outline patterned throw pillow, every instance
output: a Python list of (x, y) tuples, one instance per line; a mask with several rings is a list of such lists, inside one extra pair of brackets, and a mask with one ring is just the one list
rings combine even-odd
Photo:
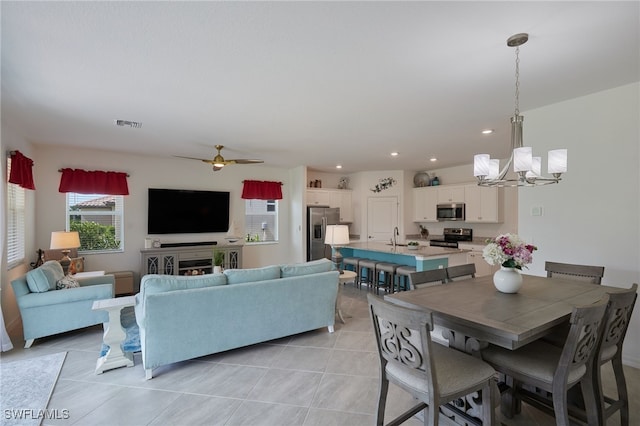
[(78, 280), (77, 280), (69, 275), (67, 275), (56, 282), (56, 289), (60, 290), (61, 289), (75, 288), (80, 286)]
[(68, 271), (69, 274), (73, 274), (81, 272), (84, 272), (84, 257), (79, 257), (75, 258), (70, 258), (70, 263)]

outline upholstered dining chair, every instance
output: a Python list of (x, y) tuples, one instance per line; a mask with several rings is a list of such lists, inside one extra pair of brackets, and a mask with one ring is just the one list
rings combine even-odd
[(595, 284), (601, 284), (601, 280), (604, 274), (604, 266), (580, 265), (546, 261), (545, 264), (545, 271), (547, 271), (547, 277), (554, 277), (589, 282)]
[(448, 267), (446, 269), (447, 277), (447, 281), (454, 281), (457, 279), (475, 278), (476, 268), (474, 263), (469, 263), (471, 264), (466, 264)]
[[(598, 414), (596, 396), (592, 378), (593, 364), (599, 338), (604, 325), (604, 318), (609, 296), (606, 296), (598, 302), (584, 307), (574, 307), (570, 321), (571, 327), (563, 349), (541, 340), (537, 340), (516, 350), (510, 350), (492, 345), (482, 351), (482, 358), (494, 367), (497, 371), (506, 375), (510, 389), (502, 393), (501, 411), (508, 418), (512, 418), (521, 401), (525, 401), (530, 405), (555, 416), (557, 426), (569, 426), (568, 390), (579, 384), (581, 388), (586, 409), (586, 417), (589, 425), (598, 425)], [(545, 399), (541, 394), (525, 389), (525, 384), (552, 394), (550, 399)]]
[(447, 276), (446, 271), (443, 267), (443, 269), (436, 269), (423, 271), (413, 272), (409, 274), (409, 289), (412, 290), (419, 288), (446, 283)]
[[(432, 312), (408, 309), (385, 301), (368, 293), (369, 308), (375, 332), (380, 362), (380, 383), (376, 424), (380, 426), (384, 424), (384, 419), (389, 382), (393, 383), (409, 393), (421, 402), (387, 424), (399, 425), (424, 409), (424, 425), (437, 425), (439, 421), (439, 407), (471, 393), (481, 391), (483, 407), (483, 424), (489, 425), (493, 424), (495, 416), (492, 402), (497, 398), (492, 381), (495, 371), (490, 365), (480, 359), (456, 350), (432, 343), (428, 333), (432, 330)], [(453, 406), (446, 407), (468, 422), (478, 423), (475, 419)]]
[[(622, 348), (624, 340), (637, 297), (638, 284), (634, 284), (629, 290), (623, 292), (609, 293), (609, 303), (604, 328), (593, 366), (593, 385), (595, 389), (599, 407), (599, 424), (605, 425), (608, 418), (612, 416), (616, 411), (620, 410), (621, 426), (629, 426), (629, 401), (622, 363)], [(610, 361), (612, 365), (617, 389), (617, 400), (604, 394), (601, 381), (601, 367)]]

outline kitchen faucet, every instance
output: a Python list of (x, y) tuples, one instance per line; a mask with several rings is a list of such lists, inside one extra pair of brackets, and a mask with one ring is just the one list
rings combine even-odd
[(395, 237), (399, 236), (399, 230), (397, 226), (395, 226), (393, 232), (393, 237), (392, 242), (393, 248), (396, 248), (397, 242), (397, 238)]

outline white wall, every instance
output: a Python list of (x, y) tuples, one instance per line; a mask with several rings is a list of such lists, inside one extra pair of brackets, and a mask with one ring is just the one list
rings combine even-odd
[[(295, 253), (291, 250), (290, 209), (292, 187), (288, 170), (258, 165), (233, 165), (214, 173), (210, 166), (203, 163), (179, 158), (144, 156), (102, 151), (45, 146), (40, 146), (35, 150), (36, 210), (35, 243), (37, 247), (48, 248), (51, 231), (65, 229), (65, 195), (58, 192), (60, 176), (58, 169), (66, 167), (90, 170), (106, 170), (126, 172), (130, 174), (128, 180), (130, 195), (125, 197), (125, 249), (124, 253), (86, 255), (88, 269), (109, 271), (124, 270), (140, 271), (140, 249), (144, 247), (144, 240), (147, 235), (147, 187), (231, 191), (230, 216), (242, 229), (244, 222), (244, 200), (240, 199), (244, 179), (282, 181), (284, 201), (279, 210), (279, 243), (273, 244), (268, 243), (244, 247), (243, 267), (263, 266), (267, 264), (296, 260)], [(191, 242), (216, 240), (220, 243), (224, 242), (224, 233), (165, 235), (157, 237), (163, 242)]]
[[(545, 156), (546, 150), (565, 147), (569, 150), (568, 171), (560, 184), (537, 188), (520, 188), (519, 193), (519, 234), (539, 247), (528, 273), (545, 276), (544, 262), (548, 260), (571, 263), (601, 265), (605, 266), (603, 284), (627, 288), (634, 282), (640, 282), (640, 235), (639, 156), (640, 136), (639, 116), (640, 83), (635, 83), (523, 113), (525, 117), (524, 134), (525, 144), (533, 146), (534, 154)], [(623, 358), (626, 364), (640, 367), (640, 309), (637, 304), (623, 349)], [(543, 216), (530, 216), (531, 207), (543, 207)], [(543, 173), (547, 167), (543, 157)]]

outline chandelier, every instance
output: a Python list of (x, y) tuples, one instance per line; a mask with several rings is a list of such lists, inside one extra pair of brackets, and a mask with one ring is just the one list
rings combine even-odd
[[(477, 179), (479, 186), (514, 187), (519, 186), (536, 186), (557, 183), (561, 180), (561, 174), (567, 171), (567, 149), (561, 149), (549, 150), (548, 155), (548, 173), (553, 177), (545, 177), (541, 175), (541, 157), (533, 157), (531, 147), (524, 147), (522, 133), (524, 116), (520, 115), (519, 106), (519, 47), (528, 41), (528, 33), (519, 33), (508, 38), (507, 45), (516, 48), (515, 87), (515, 111), (511, 119), (511, 154), (505, 166), (500, 170), (499, 160), (490, 158), (489, 154), (478, 154), (474, 156), (474, 175)], [(513, 178), (506, 177), (512, 164), (517, 177)]]

